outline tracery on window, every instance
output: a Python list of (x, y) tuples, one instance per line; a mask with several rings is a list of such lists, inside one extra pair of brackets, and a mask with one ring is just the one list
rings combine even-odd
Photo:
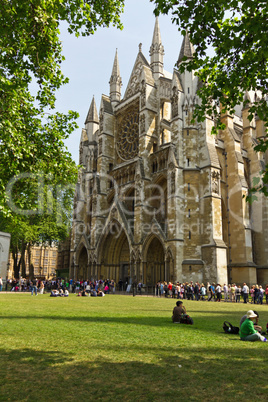
[(118, 134), (117, 151), (120, 157), (124, 160), (128, 160), (133, 158), (138, 155), (139, 137), (139, 114), (137, 109), (134, 110), (132, 109), (124, 116), (118, 128)]

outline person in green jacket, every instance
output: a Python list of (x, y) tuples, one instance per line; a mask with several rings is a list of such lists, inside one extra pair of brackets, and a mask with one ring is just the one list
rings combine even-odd
[(251, 310), (250, 309), (247, 313), (247, 317), (245, 321), (242, 324), (239, 331), (240, 339), (244, 341), (252, 341), (252, 342), (256, 341), (260, 341), (267, 342), (267, 339), (258, 332), (254, 327), (253, 320), (258, 316)]

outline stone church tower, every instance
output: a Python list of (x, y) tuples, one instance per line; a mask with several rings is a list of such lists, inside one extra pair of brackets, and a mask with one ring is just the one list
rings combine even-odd
[[(164, 51), (158, 21), (156, 17), (149, 62), (142, 53), (141, 44), (125, 93), (121, 94), (121, 81), (117, 50), (110, 79), (110, 96), (102, 95), (99, 114), (93, 97), (80, 139), (80, 163), (83, 167), (80, 172), (75, 194), (71, 249), (70, 277), (77, 279), (93, 279), (136, 280), (152, 286), (159, 280), (165, 281), (233, 282), (240, 283), (245, 281), (249, 284), (268, 281), (268, 201), (260, 195), (257, 202), (252, 205), (247, 204), (243, 196), (248, 193), (252, 180), (268, 161), (267, 155), (257, 154), (253, 149), (257, 137), (264, 136), (264, 125), (259, 119), (249, 122), (246, 109), (238, 111), (238, 116), (221, 116), (227, 127), (217, 137), (210, 135), (213, 121), (208, 118), (202, 123), (191, 124), (194, 105), (199, 102), (196, 92), (201, 84), (193, 72), (179, 73), (176, 69), (171, 73), (164, 71)], [(178, 58), (178, 65), (185, 56), (190, 59), (193, 55), (194, 50), (186, 33)]]

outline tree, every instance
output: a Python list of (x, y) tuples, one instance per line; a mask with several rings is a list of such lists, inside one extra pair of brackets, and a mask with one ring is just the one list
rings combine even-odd
[[(0, 162), (0, 210), (6, 214), (10, 213), (10, 207), (7, 203), (6, 187), (10, 180), (23, 173), (35, 173), (47, 168), (47, 163), (54, 174), (61, 177), (62, 184), (73, 182), (74, 177), (75, 165), (65, 147), (63, 140), (69, 136), (76, 126), (77, 113), (71, 111), (67, 114), (53, 113), (56, 96), (56, 90), (69, 81), (61, 72), (61, 64), (64, 59), (59, 34), (59, 26), (62, 21), (67, 21), (69, 32), (78, 35), (92, 35), (99, 26), (108, 26), (112, 24), (121, 28), (119, 17), (124, 5), (123, 1), (113, 0), (2, 0), (0, 11)], [(36, 84), (38, 89), (34, 94), (33, 88), (32, 83)]]
[[(17, 279), (21, 274), (24, 278), (26, 273), (25, 254), (27, 253), (29, 269), (29, 276), (33, 278), (34, 272), (31, 256), (31, 250), (33, 245), (46, 245), (56, 244), (67, 237), (70, 231), (72, 212), (73, 186), (63, 186), (57, 182), (59, 180), (51, 175), (32, 175), (26, 174), (17, 184), (16, 188), (12, 193), (12, 214), (7, 215), (0, 212), (0, 226), (2, 230), (11, 233), (11, 240), (10, 249), (13, 257), (14, 275)], [(26, 210), (25, 206), (31, 204), (31, 209)]]
[[(18, 277), (20, 268), (25, 266), (23, 258), (26, 248), (30, 257), (31, 245), (37, 242), (49, 242), (63, 239), (68, 233), (74, 188), (77, 178), (77, 167), (63, 142), (77, 126), (75, 120), (79, 115), (71, 110), (66, 114), (54, 112), (57, 89), (69, 81), (61, 72), (61, 64), (64, 59), (60, 38), (60, 23), (66, 20), (70, 34), (87, 36), (94, 33), (98, 27), (113, 25), (121, 29), (120, 17), (125, 1), (110, 0), (2, 0), (0, 11), (0, 181), (0, 228), (12, 233), (11, 246), (15, 264), (15, 273)], [(22, 257), (21, 261), (17, 259), (19, 251)]]
[[(204, 84), (199, 90), (198, 94), (201, 100), (201, 105), (196, 105), (194, 116), (197, 121), (203, 121), (206, 115), (214, 117), (216, 122), (214, 132), (223, 127), (220, 122), (219, 105), (221, 105), (222, 111), (234, 113), (235, 106), (242, 103), (249, 108), (249, 117), (250, 121), (256, 115), (268, 125), (268, 107), (267, 103), (268, 87), (268, 69), (267, 65), (268, 55), (267, 39), (268, 35), (268, 4), (266, 0), (161, 0), (149, 0), (155, 4), (155, 15), (171, 13), (173, 23), (177, 24), (183, 35), (188, 31), (192, 43), (195, 49), (193, 60), (185, 60), (179, 68), (181, 72), (185, 69), (190, 71), (194, 70)], [(253, 191), (259, 190), (268, 196), (268, 165), (262, 176), (262, 180)], [(259, 139), (255, 148), (256, 152), (265, 152), (268, 148), (268, 137), (266, 133), (266, 137)], [(252, 90), (256, 91), (256, 98), (250, 103), (248, 97), (244, 97), (246, 92)], [(212, 48), (214, 54), (210, 57), (207, 51)]]

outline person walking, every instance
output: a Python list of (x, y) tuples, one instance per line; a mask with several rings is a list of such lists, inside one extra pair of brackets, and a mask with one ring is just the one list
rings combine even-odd
[(172, 284), (173, 283), (169, 282), (168, 287), (168, 293), (171, 298), (172, 298)]
[(254, 291), (254, 304), (258, 304), (259, 302), (259, 292), (260, 294), (259, 290), (259, 287), (256, 283)]
[(178, 281), (176, 286), (177, 294), (177, 299), (181, 298), (180, 297), (181, 287), (179, 282)]
[(234, 282), (231, 286), (231, 301), (234, 302), (235, 302), (236, 285)]
[(236, 303), (239, 302), (240, 304), (241, 291), (241, 287), (239, 286), (236, 287), (235, 299)]
[(225, 283), (223, 287), (224, 295), (224, 301), (227, 302), (228, 300), (228, 287)]
[(39, 291), (40, 289), (40, 294), (43, 294), (44, 290), (44, 283), (42, 280), (40, 283)]
[(204, 301), (205, 300), (206, 290), (206, 289), (203, 283), (201, 285), (200, 292), (201, 296), (201, 300)]
[(210, 301), (211, 299), (211, 286), (209, 282), (207, 282), (207, 293), (208, 299), (206, 300)]
[(215, 299), (214, 300), (215, 302), (216, 298), (215, 287), (215, 283), (212, 283), (211, 288), (211, 298)]
[(200, 283), (196, 282), (194, 288), (194, 292), (195, 300), (198, 301), (199, 301), (200, 293), (200, 289), (199, 284)]
[(263, 304), (263, 300), (264, 290), (260, 284), (259, 289), (258, 304)]
[(215, 291), (216, 291), (217, 301), (220, 302), (221, 300), (221, 299), (222, 293), (221, 295), (222, 289), (220, 284), (217, 284)]
[(0, 278), (0, 293), (2, 291), (3, 287), (3, 281), (1, 276)]
[(111, 280), (110, 286), (111, 288), (112, 294), (115, 294), (115, 289), (116, 285), (114, 280)]
[(232, 295), (231, 284), (228, 284), (228, 299), (231, 303), (232, 299)]
[(251, 304), (255, 303), (254, 302), (254, 297), (255, 287), (256, 286), (252, 285), (250, 290), (251, 300)]
[(32, 288), (31, 295), (33, 296), (34, 291), (36, 296), (37, 296), (37, 279), (34, 279), (32, 282)]

